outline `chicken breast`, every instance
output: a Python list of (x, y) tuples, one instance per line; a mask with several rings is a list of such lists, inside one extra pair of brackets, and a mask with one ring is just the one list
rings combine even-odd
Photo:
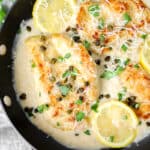
[(102, 53), (110, 51), (110, 47), (115, 49), (119, 49), (123, 43), (130, 39), (136, 39), (136, 41), (140, 35), (146, 32), (149, 32), (150, 22), (150, 9), (146, 7), (146, 5), (140, 0), (102, 0), (97, 2), (93, 2), (89, 1), (82, 4), (78, 13), (77, 20), (77, 24), (78, 30), (82, 38), (88, 40), (92, 45), (91, 47), (95, 53)]
[(69, 130), (85, 128), (89, 125), (88, 119), (88, 115), (90, 111), (92, 105), (97, 99), (99, 95), (100, 88), (99, 79), (97, 75), (97, 71), (96, 66), (92, 59), (89, 55), (86, 49), (80, 44), (76, 44), (71, 40), (67, 36), (59, 34), (54, 35), (38, 36), (28, 38), (26, 41), (27, 48), (32, 55), (36, 68), (35, 69), (35, 77), (37, 81), (37, 86), (42, 86), (43, 89), (49, 100), (50, 109), (49, 114), (49, 119), (51, 119), (52, 125), (63, 130)]
[(150, 75), (142, 69), (137, 69), (130, 65), (125, 70), (120, 76), (122, 82), (124, 86), (126, 86), (129, 91), (137, 97), (136, 100), (136, 102), (140, 103), (140, 106), (138, 110), (136, 110), (137, 115), (140, 117), (146, 118), (150, 117)]

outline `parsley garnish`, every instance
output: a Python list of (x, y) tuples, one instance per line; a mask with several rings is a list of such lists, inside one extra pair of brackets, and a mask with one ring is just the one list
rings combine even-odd
[(94, 5), (89, 6), (88, 10), (90, 14), (94, 16), (94, 17), (98, 17), (99, 16), (99, 12), (100, 8), (98, 4), (94, 4)]
[(123, 100), (124, 94), (125, 93), (118, 93), (118, 99), (119, 101)]
[(85, 116), (85, 113), (83, 112), (78, 112), (76, 115), (76, 120), (79, 122), (83, 120)]
[(83, 101), (79, 99), (79, 100), (76, 101), (75, 104), (80, 105), (84, 102)]
[(109, 139), (110, 142), (114, 142), (114, 138), (116, 138), (114, 136), (110, 136)]
[(134, 68), (139, 69), (140, 68), (139, 64), (136, 64), (135, 63)]
[(83, 132), (87, 135), (91, 135), (91, 134), (90, 130), (87, 130)]
[(143, 34), (142, 36), (141, 34), (141, 38), (145, 40), (148, 36), (148, 34)]
[(66, 78), (70, 76), (77, 76), (78, 74), (78, 72), (76, 68), (72, 68), (74, 69), (72, 71), (68, 70), (61, 76), (64, 78)]
[(105, 36), (106, 35), (102, 34), (100, 36), (100, 41), (102, 44), (105, 40)]
[[(113, 71), (105, 70), (100, 76), (100, 78), (103, 78), (108, 80), (118, 75), (124, 71), (125, 69), (125, 66), (127, 65), (129, 64), (130, 60), (131, 59), (128, 59), (124, 61), (124, 64), (122, 65), (118, 65), (116, 69)], [(123, 65), (124, 65), (125, 65), (124, 67)]]
[(128, 117), (129, 116), (125, 115), (121, 118), (124, 120), (128, 120)]
[(125, 24), (128, 24), (131, 20), (132, 22), (132, 19), (128, 13), (124, 13), (123, 18), (125, 20)]
[(34, 61), (32, 61), (31, 67), (34, 68), (36, 67), (36, 65)]
[(121, 49), (125, 52), (126, 52), (128, 48), (124, 43), (121, 47)]
[(65, 96), (69, 93), (70, 89), (68, 86), (62, 85), (64, 86), (59, 86), (60, 91), (63, 96)]
[(99, 77), (107, 79), (108, 80), (118, 75), (123, 71), (124, 71), (124, 67), (120, 66), (118, 66), (115, 71), (113, 71), (105, 70), (104, 73)]
[(99, 21), (98, 29), (99, 27), (99, 29), (103, 29), (105, 25), (104, 18), (101, 18)]
[(37, 107), (37, 111), (40, 113), (44, 113), (43, 112), (48, 110), (49, 106), (48, 104), (43, 104)]
[(66, 53), (64, 57), (60, 56), (58, 57), (58, 61), (61, 62), (65, 61), (65, 60), (70, 58), (71, 57), (71, 53)]
[(91, 109), (96, 112), (98, 112), (98, 109), (97, 111), (99, 104), (98, 100), (96, 103), (91, 106)]
[(89, 49), (91, 45), (87, 40), (85, 40), (84, 39), (83, 44), (86, 49)]

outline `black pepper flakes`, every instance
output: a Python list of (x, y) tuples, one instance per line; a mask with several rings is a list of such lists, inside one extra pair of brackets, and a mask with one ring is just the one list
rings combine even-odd
[(24, 110), (26, 114), (30, 117), (33, 117), (34, 116), (33, 112), (34, 108), (32, 107), (25, 107)]
[(97, 40), (94, 42), (95, 46), (100, 46), (101, 45), (100, 40)]
[(49, 79), (51, 82), (55, 82), (56, 80), (57, 79), (53, 76), (50, 76)]
[(70, 66), (69, 69), (69, 71), (73, 71), (74, 70), (74, 66)]
[(66, 111), (68, 112), (66, 113), (70, 114), (74, 111), (70, 109)]
[(68, 78), (67, 77), (64, 81), (64, 83), (67, 83), (68, 82)]
[(54, 64), (58, 61), (57, 60), (56, 58), (52, 58), (50, 62), (52, 63), (50, 64)]
[(150, 126), (150, 122), (146, 122), (146, 124), (149, 128)]
[(26, 100), (27, 96), (25, 93), (22, 93), (19, 97), (19, 99), (24, 100)]
[(88, 50), (89, 55), (91, 56), (92, 55), (92, 51)]
[(56, 84), (57, 86), (61, 86), (63, 84), (61, 82), (57, 82)]
[(81, 43), (80, 36), (74, 36), (72, 37), (74, 41), (74, 42), (79, 43)]
[(120, 61), (120, 59), (114, 59), (115, 64), (118, 64)]
[(95, 62), (98, 66), (99, 65), (101, 64), (101, 60), (100, 59), (96, 59)]
[(75, 76), (71, 76), (71, 78), (74, 82), (75, 81), (77, 77)]
[(108, 67), (105, 63), (104, 68), (106, 68), (107, 70)]
[(47, 38), (45, 37), (47, 36), (41, 35), (40, 40), (43, 42), (45, 42)]
[(58, 97), (57, 100), (58, 101), (62, 101), (64, 99), (62, 97)]
[(105, 97), (105, 98), (109, 99), (111, 97), (110, 94), (106, 94)]
[(73, 87), (71, 83), (70, 83), (66, 86), (71, 89)]
[(68, 32), (71, 30), (70, 26), (69, 28), (68, 26), (65, 31)]
[(83, 93), (84, 92), (84, 88), (79, 88), (77, 91), (77, 93)]
[(75, 136), (79, 136), (79, 133), (75, 133)]
[(110, 56), (106, 56), (105, 59), (106, 62), (108, 62), (112, 59), (111, 58)]
[(42, 45), (40, 47), (41, 52), (42, 51), (46, 51), (47, 50), (46, 46)]
[(80, 101), (81, 100), (84, 100), (84, 97), (83, 96), (79, 96)]
[(26, 26), (26, 30), (29, 32), (31, 32), (32, 28), (30, 26)]
[(100, 100), (104, 98), (104, 95), (102, 93), (99, 97)]
[(91, 84), (87, 81), (86, 80), (85, 85), (86, 87), (90, 85)]

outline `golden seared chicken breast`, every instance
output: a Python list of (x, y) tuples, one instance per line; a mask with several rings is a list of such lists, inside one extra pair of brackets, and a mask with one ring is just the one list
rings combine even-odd
[(94, 2), (90, 1), (83, 3), (80, 7), (80, 9), (77, 16), (77, 27), (80, 34), (83, 39), (87, 40), (91, 43), (91, 47), (95, 52), (100, 53), (106, 53), (112, 49), (113, 47), (119, 49), (120, 49), (125, 42), (129, 43), (130, 45), (130, 41), (134, 40), (135, 38), (135, 44), (139, 44), (138, 37), (142, 34), (148, 31), (149, 33), (150, 21), (150, 10), (146, 6), (141, 0), (99, 0), (101, 1)]
[(130, 65), (125, 70), (120, 76), (122, 83), (128, 88), (129, 92), (135, 95), (136, 96), (136, 100), (134, 100), (140, 104), (138, 110), (136, 110), (137, 115), (140, 117), (146, 118), (150, 117), (150, 75), (142, 69), (136, 69), (134, 66)]
[[(52, 125), (61, 129), (64, 130), (83, 129), (87, 127), (89, 122), (88, 117), (91, 105), (95, 101), (96, 101), (99, 95), (100, 88), (99, 79), (98, 79), (96, 66), (92, 59), (89, 55), (87, 51), (82, 45), (78, 44), (78, 45), (68, 38), (67, 36), (59, 34), (49, 36), (39, 36), (31, 37), (26, 40), (26, 44), (30, 53), (32, 54), (33, 60), (36, 66), (36, 71), (35, 75), (38, 82), (43, 88), (44, 92), (47, 96), (49, 100), (50, 109), (49, 118), (51, 121)], [(62, 125), (60, 127), (58, 123)]]

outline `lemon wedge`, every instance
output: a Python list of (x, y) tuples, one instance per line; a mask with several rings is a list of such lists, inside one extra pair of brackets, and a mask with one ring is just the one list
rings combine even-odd
[(97, 138), (99, 141), (101, 143), (107, 146), (114, 148), (120, 148), (128, 146), (129, 144), (133, 142), (136, 136), (137, 132), (138, 120), (134, 112), (125, 104), (121, 102), (115, 101), (110, 101), (99, 105), (97, 113), (95, 112), (93, 112), (92, 117), (92, 126), (93, 130), (97, 136)]
[(145, 42), (143, 46), (141, 47), (140, 56), (140, 62), (144, 69), (149, 73), (150, 73), (150, 36), (148, 36), (145, 40)]
[(35, 26), (41, 30), (42, 32), (57, 33), (63, 32), (68, 26), (72, 21), (74, 14), (75, 16), (76, 1), (74, 0), (36, 0), (35, 5), (34, 3), (33, 14), (33, 18)]

